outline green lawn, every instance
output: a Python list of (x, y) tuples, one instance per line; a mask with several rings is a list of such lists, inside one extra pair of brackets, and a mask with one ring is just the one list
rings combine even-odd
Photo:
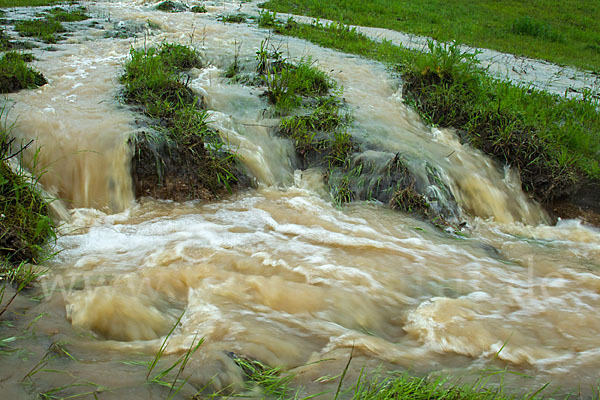
[(550, 61), (560, 64), (569, 65), (600, 72), (600, 0), (538, 0), (534, 1), (512, 0), (484, 0), (472, 1), (440, 0), (371, 0), (367, 2), (355, 0), (270, 0), (263, 5), (266, 9), (330, 19), (348, 24), (379, 27), (433, 37), (442, 41), (454, 40), (471, 45)]
[(61, 3), (70, 3), (73, 1), (57, 0), (0, 0), (0, 8), (5, 7), (33, 6), (42, 6), (53, 5)]

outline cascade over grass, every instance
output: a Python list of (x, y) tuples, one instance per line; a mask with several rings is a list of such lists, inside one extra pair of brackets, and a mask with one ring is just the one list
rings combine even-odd
[[(418, 180), (399, 154), (383, 164), (375, 160), (367, 160), (360, 151), (360, 146), (347, 131), (352, 121), (350, 113), (344, 110), (344, 102), (339, 98), (341, 91), (327, 74), (316, 68), (310, 60), (303, 59), (294, 64), (287, 61), (278, 49), (270, 45), (268, 39), (262, 41), (256, 56), (257, 64), (255, 70), (260, 75), (260, 79), (237, 77), (241, 70), (236, 60), (227, 71), (226, 76), (237, 82), (241, 81), (257, 85), (264, 84), (266, 90), (264, 94), (273, 106), (277, 115), (283, 116), (275, 133), (293, 141), (300, 168), (322, 167), (326, 169), (325, 177), (334, 202), (339, 205), (356, 200), (377, 200), (389, 204), (392, 208), (416, 214), (443, 228), (448, 227), (455, 229), (448, 220), (456, 218), (455, 201), (448, 189), (438, 177), (436, 171), (430, 167), (426, 176)], [(274, 15), (263, 12), (259, 18), (259, 24), (279, 28)], [(444, 196), (425, 195), (426, 188), (435, 185)], [(288, 20), (288, 25), (294, 24)]]
[(182, 72), (194, 68), (200, 68), (202, 64), (198, 54), (192, 49), (182, 45), (164, 43), (157, 48), (139, 49), (130, 49), (130, 59), (125, 65), (125, 71), (119, 80), (124, 84), (123, 95), (126, 102), (138, 106), (144, 114), (152, 119), (155, 133), (142, 133), (132, 140), (135, 148), (133, 163), (133, 172), (137, 196), (148, 195), (155, 197), (177, 200), (187, 200), (197, 198), (211, 198), (216, 196), (224, 189), (228, 189), (236, 180), (234, 174), (235, 164), (234, 155), (226, 150), (218, 134), (207, 127), (207, 113), (200, 108), (201, 99), (194, 94), (188, 83), (190, 78)]
[(379, 27), (426, 36), (442, 41), (458, 41), (472, 46), (488, 48), (519, 55), (543, 59), (560, 64), (572, 65), (580, 68), (600, 71), (600, 18), (600, 2), (593, 0), (572, 0), (568, 1), (540, 0), (533, 2), (524, 2), (520, 0), (482, 0), (475, 2), (432, 0), (413, 1), (409, 0), (374, 0), (367, 2), (355, 0), (270, 0), (262, 5), (271, 11), (286, 12), (339, 21), (345, 24)]
[(282, 34), (301, 37), (321, 45), (385, 62), (395, 66), (403, 75), (405, 100), (412, 105), (431, 123), (455, 128), (463, 133), (463, 139), (505, 164), (512, 165), (520, 171), (524, 190), (543, 203), (568, 195), (577, 189), (577, 183), (581, 181), (597, 181), (600, 177), (600, 115), (597, 111), (598, 99), (590, 92), (582, 99), (570, 99), (489, 77), (477, 66), (474, 56), (460, 52), (456, 44), (430, 44), (430, 53), (415, 52), (393, 45), (388, 41), (376, 42), (342, 24), (300, 24), (293, 21), (279, 22), (273, 13), (262, 13), (258, 23)]

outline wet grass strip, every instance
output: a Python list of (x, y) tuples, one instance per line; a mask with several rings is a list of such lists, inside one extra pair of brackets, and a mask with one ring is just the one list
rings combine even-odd
[(517, 168), (520, 172), (524, 190), (541, 202), (546, 203), (573, 193), (581, 181), (597, 181), (600, 177), (600, 115), (597, 111), (600, 101), (592, 92), (584, 93), (583, 99), (570, 99), (489, 77), (478, 65), (474, 55), (462, 53), (456, 44), (430, 44), (430, 53), (410, 51), (385, 41), (376, 42), (346, 26), (338, 24), (300, 24), (291, 20), (279, 22), (273, 13), (262, 13), (259, 24), (281, 34), (304, 38), (320, 45), (384, 62), (394, 66), (402, 74), (405, 101), (416, 108), (428, 123), (457, 129), (463, 140), (503, 163)]
[(534, 2), (482, 0), (475, 2), (449, 2), (442, 0), (425, 0), (421, 1), (401, 0), (394, 1), (376, 0), (365, 2), (354, 0), (269, 0), (262, 6), (272, 11), (291, 13), (356, 25), (378, 27), (430, 37), (440, 41), (455, 40), (472, 46), (488, 48), (519, 55), (543, 59), (560, 64), (570, 65), (600, 73), (600, 20), (595, 16), (600, 15), (600, 3), (595, 0), (572, 0), (561, 2), (553, 0), (542, 0)]
[(296, 387), (293, 383), (295, 375), (277, 367), (271, 367), (258, 361), (241, 356), (230, 354), (234, 361), (243, 372), (247, 391), (260, 394), (264, 398), (291, 399), (308, 399), (313, 398), (365, 400), (404, 399), (422, 400), (439, 399), (466, 400), (485, 400), (534, 399), (546, 387), (544, 386), (536, 393), (519, 396), (505, 394), (502, 387), (492, 389), (486, 386), (488, 378), (481, 378), (472, 384), (467, 384), (455, 382), (447, 378), (424, 378), (411, 376), (405, 373), (397, 372), (392, 372), (380, 375), (361, 373), (356, 382), (348, 384), (345, 380), (347, 371), (352, 359), (352, 354), (345, 369), (338, 375), (320, 380), (337, 383), (336, 389), (330, 389), (310, 395), (303, 394), (303, 390)]
[(29, 37), (33, 37), (48, 43), (55, 43), (61, 39), (60, 34), (68, 31), (61, 22), (74, 22), (86, 20), (90, 17), (85, 14), (84, 8), (77, 8), (72, 10), (68, 10), (58, 7), (52, 9), (41, 18), (37, 18), (32, 20), (24, 20), (15, 22), (15, 30), (22, 36)]
[(123, 97), (127, 103), (138, 106), (143, 113), (151, 118), (153, 130), (137, 136), (134, 140), (134, 173), (143, 186), (136, 188), (136, 194), (179, 200), (189, 200), (195, 198), (210, 198), (216, 196), (224, 189), (228, 189), (236, 182), (235, 169), (235, 156), (228, 150), (216, 132), (208, 128), (207, 123), (208, 113), (201, 109), (202, 99), (193, 92), (189, 85), (190, 77), (183, 72), (190, 69), (203, 67), (201, 61), (194, 49), (181, 45), (165, 43), (156, 48), (140, 49), (132, 49), (123, 74), (120, 79), (124, 86)]

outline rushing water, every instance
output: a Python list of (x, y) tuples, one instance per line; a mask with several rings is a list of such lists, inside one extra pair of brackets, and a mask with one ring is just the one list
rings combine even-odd
[[(61, 199), (61, 226), (54, 257), (36, 292), (39, 304), (21, 298), (14, 308), (27, 313), (13, 322), (23, 333), (12, 346), (25, 349), (0, 358), (5, 398), (27, 398), (56, 387), (91, 382), (111, 388), (99, 398), (165, 398), (164, 387), (145, 384), (146, 368), (135, 363), (150, 360), (180, 316), (166, 349), (165, 362), (171, 361), (200, 337), (205, 341), (191, 359), (184, 375), (191, 377), (181, 395), (189, 395), (209, 382), (212, 389), (242, 384), (242, 373), (229, 356), (233, 353), (297, 372), (296, 384), (313, 393), (338, 385), (318, 378), (340, 374), (354, 348), (348, 383), (356, 378), (361, 369), (404, 370), (420, 375), (434, 372), (473, 381), (487, 369), (519, 372), (503, 374), (509, 391), (533, 391), (548, 381), (561, 393), (576, 391), (590, 396), (599, 379), (600, 355), (600, 232), (574, 221), (560, 221), (557, 226), (546, 225), (547, 215), (520, 191), (519, 179), (478, 152), (461, 145), (453, 131), (427, 128), (402, 102), (397, 80), (380, 64), (324, 49), (296, 39), (272, 37), (291, 59), (309, 55), (344, 88), (343, 96), (356, 118), (351, 132), (368, 151), (383, 154), (401, 152), (416, 163), (429, 163), (440, 170), (463, 211), (467, 238), (455, 238), (419, 220), (374, 203), (356, 203), (339, 209), (332, 204), (320, 170), (298, 171), (291, 142), (271, 135), (277, 120), (265, 118), (266, 104), (259, 89), (228, 83), (221, 77), (240, 42), (240, 61), (252, 63), (257, 46), (269, 33), (251, 24), (223, 24), (215, 19), (219, 13), (236, 11), (238, 3), (207, 3), (209, 14), (169, 14), (152, 10), (153, 3), (129, 2), (97, 2), (87, 5), (100, 25), (84, 23), (54, 52), (36, 50), (37, 66), (51, 82), (45, 87), (12, 95), (9, 119), (17, 120), (13, 132), (24, 140), (35, 138), (44, 188)], [(118, 77), (131, 46), (150, 45), (164, 41), (192, 44), (201, 51), (208, 66), (195, 72), (192, 87), (204, 95), (213, 125), (236, 151), (254, 178), (257, 187), (210, 204), (161, 202), (150, 199), (133, 200), (127, 142), (140, 116), (118, 103)], [(154, 26), (135, 40), (103, 37), (111, 26)], [(55, 342), (65, 343), (74, 360), (48, 348)], [(76, 386), (58, 393), (83, 393), (90, 388)]]

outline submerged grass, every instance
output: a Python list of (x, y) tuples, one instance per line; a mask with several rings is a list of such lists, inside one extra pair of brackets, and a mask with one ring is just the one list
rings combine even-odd
[(347, 382), (346, 375), (353, 357), (350, 357), (343, 371), (337, 376), (318, 379), (317, 381), (325, 381), (337, 384), (335, 389), (328, 389), (318, 393), (306, 394), (303, 388), (294, 386), (294, 374), (280, 368), (267, 366), (259, 361), (233, 355), (234, 360), (243, 372), (246, 380), (246, 390), (257, 396), (257, 388), (262, 399), (329, 399), (378, 400), (401, 399), (426, 400), (436, 399), (457, 400), (507, 400), (526, 399), (530, 400), (540, 398), (539, 394), (545, 389), (547, 385), (543, 386), (535, 392), (517, 396), (506, 394), (503, 387), (488, 387), (489, 377), (483, 376), (475, 382), (471, 384), (460, 383), (449, 378), (432, 378), (411, 376), (405, 373), (397, 372), (367, 374), (363, 369), (355, 382)]
[(593, 70), (600, 71), (600, 51), (591, 50), (600, 47), (600, 20), (594, 16), (600, 15), (600, 3), (595, 0), (572, 0), (568, 1), (544, 0), (533, 2), (525, 2), (518, 0), (482, 0), (475, 2), (449, 2), (442, 0), (424, 0), (420, 1), (402, 0), (393, 1), (377, 0), (366, 2), (355, 0), (269, 0), (263, 6), (271, 11), (286, 12), (333, 20), (348, 24), (379, 27), (426, 36), (442, 41), (457, 41), (474, 46), (488, 48)]
[(543, 203), (568, 194), (573, 191), (577, 182), (582, 180), (598, 180), (600, 176), (600, 115), (597, 110), (600, 102), (593, 92), (584, 93), (582, 99), (570, 99), (492, 78), (479, 68), (473, 55), (461, 52), (457, 44), (429, 44), (429, 52), (423, 53), (408, 50), (387, 42), (376, 42), (342, 24), (300, 24), (293, 21), (278, 22), (275, 14), (262, 13), (259, 23), (279, 33), (304, 38), (321, 45), (385, 62), (395, 66), (403, 76), (405, 101), (416, 108), (429, 123), (458, 129), (464, 140), (505, 164), (512, 165), (520, 171), (524, 190)]
[(51, 9), (43, 18), (38, 18), (31, 20), (24, 20), (15, 22), (15, 29), (21, 36), (32, 37), (39, 39), (47, 43), (55, 43), (61, 39), (60, 34), (67, 31), (61, 22), (74, 22), (86, 20), (90, 17), (85, 14), (85, 9), (79, 8), (69, 10), (59, 7)]
[(50, 18), (36, 18), (38, 19), (18, 21), (15, 24), (15, 29), (20, 35), (28, 37), (34, 37), (48, 43), (56, 43), (59, 39), (58, 34), (66, 32), (65, 27), (57, 20)]

